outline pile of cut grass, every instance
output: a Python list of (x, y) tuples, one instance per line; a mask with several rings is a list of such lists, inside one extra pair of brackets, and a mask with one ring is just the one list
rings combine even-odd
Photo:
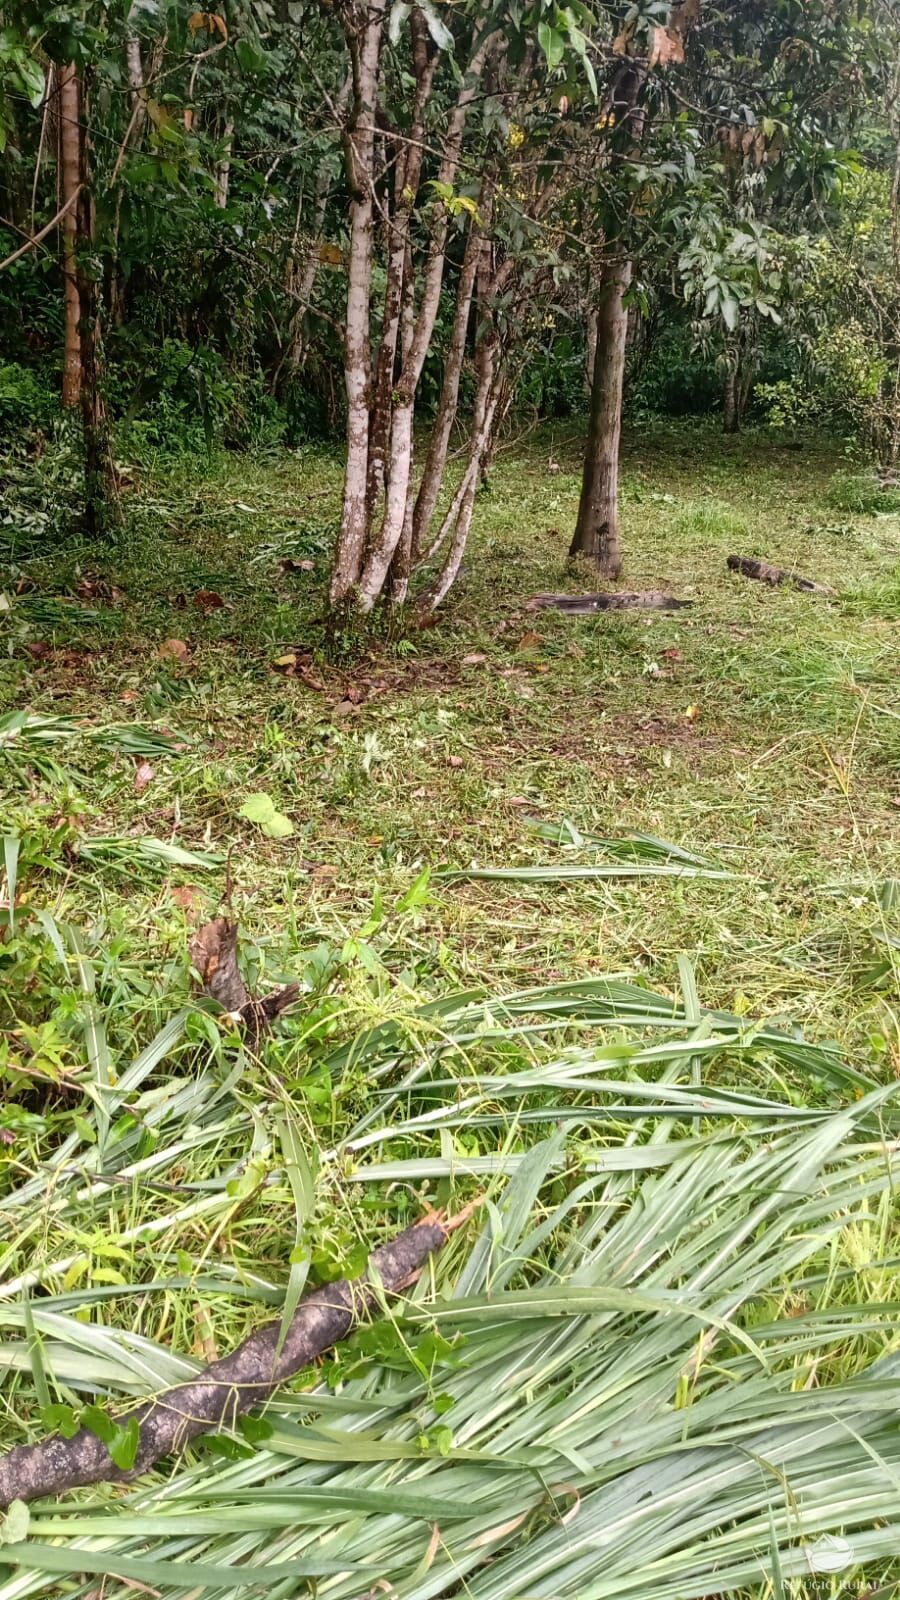
[[(484, 1191), (486, 1220), (452, 1243), (428, 1284), (272, 1407), (261, 1429), (208, 1447), (129, 1492), (34, 1511), (27, 1563), (0, 1588), (2, 1600), (44, 1588), (90, 1593), (104, 1570), (106, 1600), (141, 1582), (167, 1595), (201, 1584), (295, 1594), (304, 1570), (328, 1593), (361, 1595), (380, 1577), (402, 1594), (724, 1594), (844, 1595), (891, 1574), (893, 1451), (896, 1220), (891, 1199), (898, 956), (896, 518), (854, 511), (839, 528), (827, 503), (833, 460), (683, 428), (645, 439), (627, 462), (624, 496), (629, 588), (666, 586), (696, 602), (683, 614), (579, 619), (522, 612), (531, 592), (578, 586), (562, 560), (578, 488), (575, 442), (553, 441), (563, 471), (548, 479), (542, 441), (498, 464), (459, 593), (440, 627), (343, 667), (311, 658), (303, 678), (272, 669), (287, 645), (314, 648), (340, 466), (315, 452), (273, 463), (223, 460), (207, 480), (177, 464), (148, 477), (133, 507), (129, 541), (103, 558), (76, 545), (18, 560), (0, 752), (8, 911), (2, 938), (2, 1310), (6, 1445), (40, 1434), (46, 1405), (120, 1404), (230, 1347), (303, 1284), (360, 1270), (369, 1248), (432, 1204), (457, 1207)], [(186, 939), (221, 903), (228, 876), (250, 982), (261, 989), (299, 977), (304, 999), (255, 1059), (192, 999)], [(836, 586), (835, 602), (747, 583), (724, 570), (738, 534), (749, 550)], [(276, 840), (240, 814), (244, 799), (264, 792), (294, 829)], [(299, 1211), (290, 1167), (299, 1148), (316, 1178), (314, 1203)], [(313, 572), (284, 572), (283, 556), (313, 561)]]

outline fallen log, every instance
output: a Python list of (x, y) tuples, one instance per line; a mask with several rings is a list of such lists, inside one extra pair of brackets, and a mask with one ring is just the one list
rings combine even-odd
[(295, 1001), (299, 994), (299, 984), (290, 984), (260, 999), (251, 997), (239, 969), (237, 958), (237, 926), (224, 918), (217, 918), (199, 929), (191, 939), (189, 949), (192, 964), (199, 974), (204, 991), (227, 1011), (244, 1030), (249, 1044), (255, 1044), (270, 1022)]
[(692, 606), (692, 601), (678, 598), (661, 591), (606, 593), (602, 592), (584, 595), (542, 594), (534, 596), (526, 605), (525, 610), (555, 609), (568, 614), (590, 614), (599, 612), (632, 609), (676, 610)]
[(757, 559), (732, 554), (727, 557), (727, 565), (730, 570), (773, 586), (785, 584), (790, 584), (802, 590), (827, 595), (834, 595), (834, 590), (794, 572)]
[(280, 1319), (271, 1321), (250, 1335), (234, 1352), (202, 1369), (194, 1379), (172, 1388), (116, 1418), (117, 1427), (137, 1426), (137, 1446), (132, 1465), (126, 1470), (116, 1466), (104, 1442), (85, 1427), (69, 1438), (57, 1435), (36, 1444), (16, 1446), (0, 1459), (0, 1509), (16, 1500), (29, 1501), (97, 1482), (129, 1482), (200, 1434), (233, 1425), (238, 1416), (268, 1400), (277, 1387), (347, 1335), (384, 1293), (395, 1295), (414, 1282), (427, 1259), (472, 1212), (470, 1206), (450, 1220), (432, 1213), (371, 1253), (368, 1271), (359, 1279), (335, 1282), (302, 1297), (285, 1331)]

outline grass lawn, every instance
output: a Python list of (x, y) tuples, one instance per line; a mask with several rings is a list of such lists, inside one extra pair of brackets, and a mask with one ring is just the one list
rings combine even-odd
[[(564, 432), (524, 437), (500, 456), (479, 510), (463, 577), (438, 625), (339, 667), (319, 655), (322, 596), (342, 477), (338, 457), (308, 448), (270, 460), (183, 461), (135, 473), (127, 535), (115, 552), (38, 548), (27, 530), (12, 542), (3, 625), (10, 643), (0, 706), (52, 720), (0, 742), (0, 801), (19, 913), (0, 950), (6, 975), (0, 1015), (5, 1044), (3, 1279), (54, 1294), (58, 1314), (129, 1333), (131, 1366), (99, 1340), (59, 1360), (56, 1390), (21, 1355), (14, 1360), (0, 1432), (7, 1445), (33, 1435), (40, 1404), (80, 1396), (105, 1375), (114, 1398), (141, 1392), (138, 1339), (198, 1357), (231, 1347), (280, 1295), (295, 1234), (319, 1278), (359, 1267), (365, 1245), (434, 1203), (455, 1205), (491, 1184), (477, 1164), (529, 1147), (528, 1125), (479, 1076), (539, 1066), (572, 1040), (622, 1045), (621, 1021), (561, 1014), (565, 1032), (493, 1040), (448, 1022), (458, 1101), (472, 1085), (483, 1099), (439, 1133), (407, 1125), (429, 1102), (385, 1087), (445, 1038), (428, 1002), (462, 989), (496, 996), (615, 976), (669, 999), (687, 1025), (707, 1006), (839, 1048), (845, 1066), (887, 1085), (900, 1070), (896, 977), (900, 899), (900, 515), (854, 511), (843, 464), (826, 442), (791, 450), (753, 433), (732, 440), (695, 423), (645, 429), (626, 440), (622, 513), (628, 589), (663, 588), (694, 602), (689, 610), (582, 617), (528, 611), (534, 593), (595, 587), (565, 563), (579, 487), (578, 439)], [(241, 926), (245, 969), (261, 990), (301, 974), (308, 994), (289, 1024), (250, 1061), (211, 1017), (195, 1011), (140, 1078), (138, 1098), (114, 1093), (128, 1065), (189, 999), (188, 934), (226, 901)], [(899, 1254), (890, 1196), (821, 1249), (808, 1288), (786, 1275), (754, 1316), (777, 1319), (849, 1301), (872, 1306), (863, 1339), (830, 1344), (815, 1379), (848, 1378), (897, 1342), (889, 1272), (863, 1266)], [(681, 1045), (676, 1078), (814, 1109), (841, 1097), (819, 1059), (723, 1052), (707, 1064)], [(317, 1202), (300, 1218), (278, 1128), (285, 1115), (323, 1152)], [(763, 557), (834, 587), (834, 599), (751, 582), (725, 569), (730, 552)], [(716, 869), (693, 877), (652, 847), (613, 852), (596, 843), (639, 834), (680, 847)], [(393, 1116), (408, 1120), (373, 1147), (365, 1183), (342, 1140)], [(149, 1182), (94, 1183), (118, 1140), (128, 1141)], [(264, 793), (294, 831), (273, 839), (240, 813), (249, 795)], [(789, 1576), (781, 1594), (857, 1595), (857, 1578)], [(610, 1129), (579, 1132), (555, 1183), (586, 1170)], [(169, 747), (111, 733), (127, 723), (172, 736)], [(195, 853), (183, 863), (137, 844), (143, 837)], [(558, 1104), (550, 1085), (533, 1118), (545, 1132)], [(445, 1445), (436, 1422), (424, 1453), (437, 1458)], [(468, 1246), (456, 1239), (447, 1255), (458, 1273)], [(576, 865), (604, 871), (574, 878), (559, 871)], [(82, 1154), (55, 1156), (68, 1137)], [(471, 879), (472, 867), (511, 875)]]

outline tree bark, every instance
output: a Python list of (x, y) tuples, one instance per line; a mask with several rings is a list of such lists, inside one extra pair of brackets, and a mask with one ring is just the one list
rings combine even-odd
[(615, 579), (621, 571), (618, 518), (618, 469), (623, 388), (628, 318), (625, 300), (633, 269), (631, 260), (609, 259), (603, 266), (597, 314), (597, 336), (592, 383), (589, 427), (579, 511), (569, 555), (586, 553), (595, 563), (600, 574)]
[(739, 382), (738, 375), (737, 358), (729, 353), (725, 378), (723, 398), (723, 429), (726, 434), (737, 434), (740, 430)]
[(228, 204), (234, 128), (235, 128), (234, 118), (227, 114), (224, 128), (222, 153), (215, 169), (215, 180), (214, 200), (217, 208), (224, 209)]
[[(94, 227), (94, 209), (90, 186), (90, 149), (86, 130), (79, 139), (79, 190), (76, 212), (78, 248), (76, 254), (76, 288), (80, 307), (79, 338), (80, 399), (84, 457), (84, 528), (89, 535), (102, 536), (121, 524), (122, 518), (109, 422), (102, 389), (102, 351), (100, 329), (97, 265), (93, 255)], [(87, 94), (81, 103), (86, 124)]]
[(429, 35), (426, 21), (419, 8), (413, 8), (410, 19), (416, 77), (415, 101), (409, 133), (396, 152), (393, 216), (389, 219), (390, 241), (381, 341), (376, 366), (375, 389), (370, 428), (367, 494), (371, 519), (385, 485), (397, 351), (403, 315), (404, 293), (410, 298), (413, 285), (405, 278), (412, 213), (419, 190), (425, 145), (425, 116), (438, 59), (437, 51), (429, 57)]
[(285, 1328), (279, 1318), (260, 1327), (229, 1355), (200, 1370), (196, 1377), (117, 1417), (118, 1425), (137, 1425), (137, 1450), (132, 1468), (118, 1469), (98, 1436), (84, 1427), (69, 1440), (58, 1435), (37, 1444), (16, 1446), (0, 1459), (0, 1508), (16, 1499), (28, 1501), (96, 1482), (128, 1482), (146, 1472), (156, 1461), (182, 1448), (194, 1438), (215, 1428), (234, 1427), (240, 1415), (268, 1401), (275, 1389), (352, 1331), (359, 1321), (377, 1308), (381, 1294), (396, 1295), (415, 1281), (429, 1256), (439, 1250), (467, 1213), (447, 1221), (434, 1212), (372, 1252), (367, 1273), (360, 1279), (332, 1283), (303, 1297)]
[(80, 307), (77, 264), (78, 218), (75, 198), (80, 180), (81, 158), (80, 91), (76, 66), (70, 63), (60, 67), (58, 72), (60, 204), (69, 206), (62, 220), (65, 317), (62, 405), (71, 410), (79, 405), (82, 379), (81, 348), (79, 325), (81, 312)]
[(474, 286), (480, 258), (486, 247), (481, 231), (473, 220), (470, 230), (458, 283), (454, 321), (445, 362), (441, 394), (412, 517), (412, 559), (415, 564), (427, 541), (445, 470), (451, 434), (457, 413), (459, 387), (464, 359)]
[(330, 588), (330, 602), (333, 610), (347, 603), (357, 582), (368, 531), (367, 488), (368, 484), (370, 357), (370, 319), (374, 186), (373, 169), (377, 75), (387, 0), (371, 0), (362, 34), (348, 35), (353, 59), (354, 105), (345, 145), (352, 200), (350, 211), (350, 253), (345, 342), (345, 383), (347, 399), (347, 454), (341, 523), (335, 551)]

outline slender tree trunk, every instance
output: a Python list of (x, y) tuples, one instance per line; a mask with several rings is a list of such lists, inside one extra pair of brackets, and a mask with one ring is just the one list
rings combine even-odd
[(585, 387), (587, 394), (591, 395), (598, 334), (598, 324), (596, 307), (592, 307), (588, 310), (586, 322), (585, 380)]
[[(77, 265), (78, 220), (77, 206), (72, 204), (63, 219), (63, 256), (65, 320), (62, 403), (68, 410), (77, 407), (80, 399), (82, 375), (79, 326), (80, 312)], [(80, 94), (77, 70), (73, 64), (64, 64), (58, 72), (59, 110), (59, 164), (61, 205), (73, 199), (79, 185), (81, 159)]]
[(445, 361), (441, 393), (412, 518), (413, 537), (412, 558), (416, 562), (428, 537), (443, 478), (453, 426), (457, 415), (459, 387), (464, 360), (474, 286), (480, 258), (486, 245), (483, 236), (474, 221), (471, 226), (458, 283), (454, 320)]
[(593, 559), (601, 576), (617, 578), (621, 569), (618, 520), (618, 469), (623, 387), (628, 319), (625, 297), (634, 270), (630, 260), (608, 260), (602, 269), (601, 290), (597, 308), (597, 340), (592, 381), (589, 428), (578, 517), (569, 555), (584, 553)]
[(371, 0), (363, 35), (349, 37), (353, 56), (354, 106), (345, 146), (352, 199), (350, 214), (350, 256), (345, 341), (345, 381), (347, 400), (347, 454), (341, 524), (335, 551), (330, 588), (331, 608), (346, 605), (357, 581), (368, 532), (368, 510), (367, 499), (369, 435), (370, 349), (370, 317), (374, 192), (373, 165), (377, 74), (387, 0)]
[(723, 429), (726, 434), (735, 434), (739, 432), (741, 423), (740, 406), (740, 390), (738, 364), (738, 356), (730, 351), (727, 356), (727, 363), (724, 386), (723, 401)]
[(98, 269), (94, 254), (94, 208), (90, 185), (90, 147), (87, 132), (87, 95), (85, 91), (82, 107), (85, 130), (80, 137), (78, 154), (80, 191), (76, 207), (78, 247), (76, 255), (77, 287), (80, 309), (79, 334), (80, 398), (84, 456), (84, 527), (89, 535), (102, 536), (121, 524), (121, 510), (108, 416), (103, 395)]
[(228, 202), (233, 141), (235, 124), (233, 118), (228, 114), (225, 124), (222, 153), (215, 170), (215, 184), (214, 197), (216, 208), (224, 209)]
[(442, 603), (458, 575), (470, 531), (481, 467), (489, 447), (498, 397), (497, 377), (498, 353), (496, 333), (490, 330), (480, 341), (476, 351), (476, 387), (468, 462), (461, 481), (432, 550), (436, 550), (449, 536), (450, 544), (441, 571), (421, 596), (420, 607), (423, 612), (433, 611)]
[(388, 446), (390, 437), (397, 351), (403, 317), (404, 298), (409, 299), (412, 286), (405, 278), (412, 211), (419, 191), (425, 144), (425, 116), (438, 59), (437, 52), (429, 56), (429, 34), (426, 20), (419, 8), (413, 8), (410, 19), (416, 77), (415, 101), (408, 135), (396, 152), (393, 213), (389, 220), (390, 240), (381, 342), (377, 358), (370, 432), (367, 492), (371, 519), (385, 485)]

